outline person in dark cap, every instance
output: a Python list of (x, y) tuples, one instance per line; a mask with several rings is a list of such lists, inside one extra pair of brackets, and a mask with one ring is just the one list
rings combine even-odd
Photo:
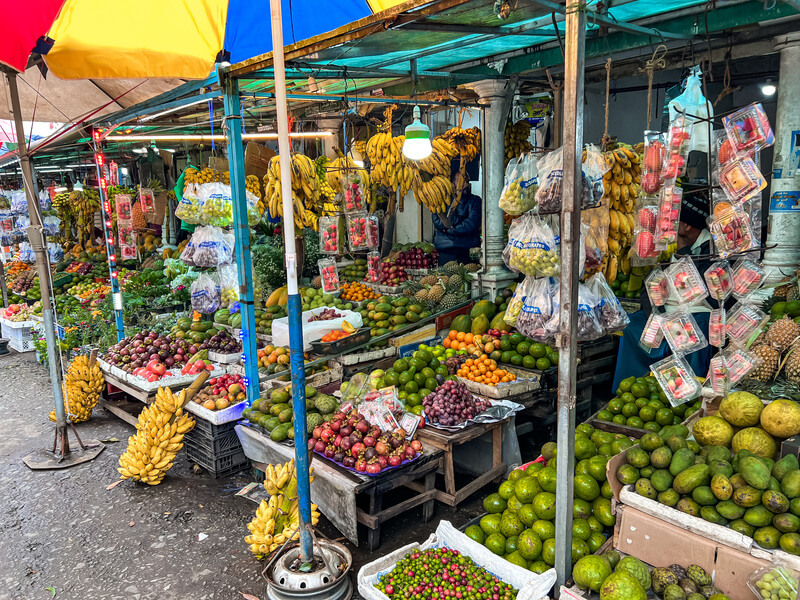
[(453, 186), (453, 198), (457, 197), (458, 190), (462, 190), (460, 201), (456, 206), (443, 215), (432, 214), (432, 219), (435, 230), (434, 245), (438, 254), (438, 262), (440, 266), (452, 261), (466, 264), (470, 262), (469, 253), (471, 248), (480, 246), (480, 240), (482, 217), (482, 199), (471, 192), (470, 177), (468, 172), (463, 174), (459, 168), (459, 159), (454, 159), (451, 163), (451, 178)]
[[(672, 258), (673, 263), (688, 255), (702, 258), (693, 259), (694, 264), (702, 277), (711, 264), (711, 237), (707, 224), (709, 213), (709, 201), (706, 191), (694, 189), (689, 185), (683, 185), (684, 191), (677, 234), (677, 250)], [(648, 294), (644, 290), (641, 295), (642, 309), (630, 315), (630, 323), (622, 332), (612, 390), (618, 389), (619, 383), (630, 376), (638, 377), (646, 375), (651, 365), (671, 355), (671, 351), (666, 341), (662, 342), (660, 347), (647, 352), (638, 345), (642, 332), (653, 309), (650, 304)], [(717, 308), (719, 303), (709, 298), (699, 304), (688, 308), (700, 329), (707, 338), (710, 312), (711, 308)], [(705, 376), (709, 368), (712, 346), (707, 347), (685, 357), (697, 376)], [(683, 308), (673, 301), (668, 301), (663, 310), (669, 312)]]

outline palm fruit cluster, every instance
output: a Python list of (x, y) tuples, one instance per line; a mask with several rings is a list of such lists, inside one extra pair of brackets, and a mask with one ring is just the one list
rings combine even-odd
[[(265, 489), (270, 496), (269, 500), (262, 500), (252, 521), (247, 526), (250, 533), (244, 538), (251, 552), (260, 560), (286, 543), (299, 537), (300, 524), (299, 503), (297, 488), (297, 476), (295, 462), (291, 461), (280, 465), (268, 465), (264, 485)], [(312, 525), (316, 527), (320, 516), (316, 505), (312, 504)], [(313, 466), (309, 471), (309, 480), (313, 481)]]
[[(63, 395), (67, 414), (71, 422), (76, 423), (87, 421), (90, 417), (93, 409), (97, 404), (105, 385), (105, 379), (95, 359), (84, 355), (76, 357), (69, 366), (62, 388)], [(51, 411), (49, 417), (51, 421), (56, 421), (55, 411)]]
[(183, 436), (194, 428), (196, 422), (183, 408), (189, 400), (185, 389), (176, 395), (168, 388), (159, 387), (154, 402), (143, 409), (136, 425), (136, 435), (129, 437), (127, 449), (120, 457), (118, 470), (122, 479), (131, 479), (152, 485), (156, 485), (162, 482), (167, 471), (172, 467), (177, 453), (183, 446)]
[(529, 141), (531, 126), (526, 120), (521, 120), (514, 123), (507, 123), (504, 135), (505, 161), (506, 166), (510, 160), (534, 149), (533, 145)]
[[(308, 227), (318, 230), (318, 217), (314, 211), (320, 200), (320, 188), (315, 163), (308, 157), (302, 154), (293, 154), (291, 158), (291, 169), (292, 197), (294, 208), (292, 216), (296, 227), (301, 229)], [(280, 165), (280, 159), (277, 154), (269, 162), (268, 173), (264, 178), (265, 197), (271, 217), (283, 216)]]
[(635, 203), (640, 191), (641, 173), (641, 157), (634, 148), (619, 146), (621, 147), (603, 153), (610, 170), (603, 175), (604, 200), (609, 208), (609, 226), (608, 249), (601, 268), (608, 282), (614, 282), (618, 273), (629, 274), (631, 270), (629, 255), (635, 224)]

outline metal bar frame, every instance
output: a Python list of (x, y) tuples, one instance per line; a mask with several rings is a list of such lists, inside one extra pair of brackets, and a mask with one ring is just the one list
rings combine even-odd
[[(285, 94), (287, 100), (330, 101), (352, 101), (391, 104), (405, 104), (431, 106), (459, 107), (474, 108), (481, 108), (480, 104), (472, 102), (442, 101), (374, 96), (355, 96), (312, 94)], [(278, 94), (269, 92), (240, 92), (240, 96), (245, 98), (249, 97), (256, 98), (278, 99)]]
[(581, 209), (585, 40), (586, 36), (586, 14), (576, 1), (566, 12), (565, 76), (563, 122), (563, 163), (564, 191), (561, 219), (561, 263), (558, 349), (559, 353), (558, 370), (557, 435), (556, 534), (555, 566), (557, 571), (556, 591), (567, 582), (572, 570), (572, 533), (574, 474), (574, 439), (577, 390), (576, 386), (577, 316)]
[(224, 81), (224, 108), (227, 127), (229, 169), (234, 223), (235, 248), (239, 288), (239, 297), (242, 325), (241, 336), (247, 394), (250, 403), (260, 397), (254, 298), (249, 224), (247, 210), (242, 129), (238, 88), (238, 81), (227, 77)]

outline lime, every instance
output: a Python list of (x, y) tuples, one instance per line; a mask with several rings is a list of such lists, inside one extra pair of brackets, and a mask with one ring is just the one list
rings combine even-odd
[(646, 397), (644, 396), (649, 396), (649, 391), (648, 387), (637, 382), (632, 385), (630, 390), (634, 397), (639, 398)]
[(509, 338), (509, 336), (505, 336), (501, 339), (500, 344), (500, 350), (504, 352), (507, 351), (511, 350), (512, 346), (511, 341), (507, 338)]
[(536, 368), (537, 361), (534, 357), (529, 355), (522, 356), (522, 366), (528, 369), (532, 369)]
[(413, 381), (420, 387), (424, 387), (424, 386), (426, 379), (424, 375), (420, 372), (413, 374)]
[(538, 358), (536, 361), (536, 368), (540, 370), (545, 370), (551, 367), (551, 361), (547, 358)]
[(517, 516), (523, 524), (529, 527), (535, 522), (538, 517), (537, 516), (534, 509), (532, 504), (523, 504), (517, 512)]
[(546, 345), (539, 343), (535, 343), (530, 346), (529, 351), (530, 356), (537, 358), (542, 358), (546, 356), (547, 352)]
[(628, 391), (621, 394), (620, 397), (623, 401), (626, 404), (635, 402), (635, 397), (632, 393)]
[(592, 507), (590, 503), (586, 501), (579, 498), (573, 498), (573, 519), (586, 519), (591, 515)]
[(624, 407), (624, 402), (619, 398), (614, 398), (608, 403), (607, 410), (613, 414), (619, 414), (622, 410), (623, 405)]
[(652, 406), (646, 405), (639, 410), (639, 417), (642, 421), (646, 422), (655, 421), (656, 411)]
[(513, 352), (509, 350), (506, 350), (501, 353), (501, 357), (500, 362), (503, 363), (510, 363), (511, 357), (513, 356)]
[(638, 415), (638, 409), (634, 402), (630, 402), (623, 405), (621, 415), (627, 418)]
[(520, 366), (522, 363), (522, 356), (519, 354), (513, 354), (510, 361), (512, 365), (516, 366)]
[(556, 469), (553, 467), (545, 467), (538, 472), (538, 480), (541, 487), (546, 491), (551, 492), (555, 492), (556, 484)]
[(414, 406), (411, 408), (411, 412), (415, 415), (421, 416), (424, 412), (424, 408), (421, 404), (419, 405)]

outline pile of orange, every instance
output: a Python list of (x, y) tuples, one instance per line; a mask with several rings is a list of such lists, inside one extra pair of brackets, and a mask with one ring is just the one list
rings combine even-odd
[(359, 302), (367, 300), (377, 299), (381, 296), (365, 284), (360, 282), (342, 283), (340, 299), (352, 302)]
[(494, 341), (491, 337), (478, 335), (451, 330), (446, 338), (443, 340), (442, 345), (446, 348), (456, 350), (465, 350), (471, 354), (490, 353), (497, 349)]
[(516, 380), (516, 375), (509, 371), (498, 368), (497, 362), (484, 353), (476, 359), (468, 358), (456, 372), (457, 376), (465, 378), (478, 383), (494, 386), (502, 382), (508, 382)]
[(333, 342), (348, 336), (351, 334), (342, 330), (335, 330), (337, 331), (332, 331), (324, 335), (321, 339), (322, 342)]
[(257, 350), (258, 366), (267, 368), (270, 364), (277, 363), (287, 365), (289, 364), (289, 349), (282, 347), (276, 347), (269, 345), (264, 348)]

